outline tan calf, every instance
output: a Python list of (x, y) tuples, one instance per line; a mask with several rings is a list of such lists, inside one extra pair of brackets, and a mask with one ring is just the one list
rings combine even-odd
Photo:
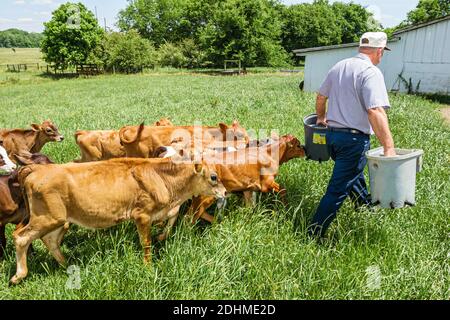
[(193, 196), (206, 195), (225, 196), (226, 190), (220, 182), (213, 166), (205, 164), (173, 164), (170, 159), (136, 159), (123, 158), (97, 162), (39, 166), (32, 165), (20, 171), (19, 178), (25, 189), (30, 215), (29, 223), (21, 229), (14, 232), (14, 242), (16, 247), (17, 265), (16, 275), (10, 280), (13, 285), (19, 282), (28, 274), (26, 255), (27, 249), (34, 239), (41, 239), (58, 262), (64, 264), (64, 258), (60, 250), (60, 244), (67, 229), (68, 222), (89, 228), (108, 228), (126, 220), (134, 220), (144, 249), (144, 261), (149, 261), (151, 257), (150, 245), (151, 247), (150, 229), (153, 222), (173, 219), (182, 203)]
[[(236, 120), (230, 126), (220, 122), (219, 127), (193, 126), (181, 126), (165, 127), (145, 126), (142, 124), (139, 126), (131, 126), (123, 127), (119, 132), (121, 143), (124, 146), (127, 157), (151, 158), (159, 147), (168, 146), (175, 142), (182, 140), (187, 145), (201, 144), (201, 146), (212, 147), (234, 146), (239, 143), (245, 144), (248, 143), (248, 136), (246, 131)], [(223, 144), (228, 141), (229, 145)]]
[[(281, 136), (278, 142), (261, 147), (267, 151), (267, 155), (271, 155), (272, 151), (276, 149), (278, 158), (275, 162), (269, 162), (273, 167), (273, 174), (263, 175), (261, 169), (267, 165), (267, 161), (263, 152), (257, 163), (248, 164), (248, 163), (241, 164), (217, 165), (217, 171), (224, 185), (228, 192), (244, 192), (244, 197), (247, 204), (250, 202), (253, 191), (269, 192), (273, 191), (277, 193), (281, 191), (280, 186), (273, 180), (278, 172), (278, 166), (294, 158), (305, 157), (305, 151), (299, 140), (291, 135)], [(194, 223), (200, 217), (210, 222), (214, 222), (214, 217), (205, 212), (215, 201), (215, 199), (207, 196), (194, 197), (189, 211), (193, 216)], [(257, 147), (235, 152), (238, 157), (244, 154), (259, 154)], [(219, 155), (223, 160), (230, 154)], [(247, 157), (246, 161), (251, 160), (254, 155)], [(266, 164), (260, 162), (265, 160)]]
[[(126, 155), (124, 147), (120, 144), (119, 130), (94, 130), (90, 131), (84, 130), (78, 130), (75, 134), (75, 140), (81, 151), (81, 159), (76, 162), (85, 162), (105, 160), (116, 158), (125, 157)], [(171, 126), (173, 125), (168, 118), (163, 118), (155, 123), (154, 126)]]
[(64, 137), (59, 132), (57, 127), (50, 120), (46, 120), (40, 125), (36, 124), (32, 124), (30, 129), (4, 129), (0, 130), (0, 141), (3, 141), (3, 145), (12, 160), (17, 162), (16, 155), (29, 156), (30, 154), (39, 153), (43, 147), (48, 142), (60, 142), (64, 140)]

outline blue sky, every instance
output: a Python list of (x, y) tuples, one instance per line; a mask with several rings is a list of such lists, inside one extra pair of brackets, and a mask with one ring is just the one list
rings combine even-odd
[[(66, 0), (0, 0), (0, 30), (4, 30), (10, 28), (17, 28), (29, 31), (40, 32), (43, 30), (43, 22), (48, 21), (51, 16), (51, 12), (57, 8), (60, 4), (67, 2)], [(406, 18), (406, 13), (414, 8), (417, 4), (419, 0), (352, 0), (366, 7), (374, 13), (376, 18), (386, 27), (390, 27), (396, 25)], [(103, 25), (105, 17), (107, 22), (107, 27), (114, 27), (117, 14), (121, 9), (125, 8), (127, 4), (127, 0), (77, 0), (83, 3), (94, 12), (97, 7), (99, 22)], [(283, 0), (282, 2), (286, 4), (294, 4), (307, 2), (311, 2), (314, 0)], [(349, 0), (340, 0), (344, 2), (352, 2)]]

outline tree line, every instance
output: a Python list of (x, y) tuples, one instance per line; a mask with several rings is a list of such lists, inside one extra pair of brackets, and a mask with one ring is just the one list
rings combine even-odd
[(8, 29), (0, 32), (0, 47), (5, 48), (36, 48), (40, 46), (40, 43), (44, 36), (40, 33), (35, 33), (31, 32), (31, 33), (21, 30), (17, 29)]
[[(292, 64), (292, 49), (356, 42), (364, 32), (383, 30), (382, 25), (360, 4), (336, 2), (331, 3), (327, 0), (316, 0), (311, 3), (286, 6), (277, 0), (129, 0), (126, 8), (119, 12), (117, 25), (121, 32), (104, 31), (98, 24), (93, 13), (80, 3), (75, 4), (67, 3), (62, 5), (54, 12), (51, 20), (45, 24), (44, 37), (41, 47), (47, 62), (53, 63), (62, 68), (72, 65), (89, 62), (103, 65), (106, 69), (113, 68), (128, 72), (138, 67), (167, 66), (192, 68), (222, 66), (225, 59), (239, 59), (245, 67), (258, 66), (278, 67)], [(430, 20), (450, 13), (450, 0), (420, 0), (417, 8), (409, 13), (407, 19), (399, 27), (418, 22)], [(80, 15), (77, 27), (71, 27), (66, 22), (71, 19), (74, 4), (77, 8)]]

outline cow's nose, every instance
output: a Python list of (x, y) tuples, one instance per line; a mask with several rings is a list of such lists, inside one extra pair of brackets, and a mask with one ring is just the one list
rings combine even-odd
[(63, 141), (64, 140), (64, 136), (60, 136), (60, 141)]

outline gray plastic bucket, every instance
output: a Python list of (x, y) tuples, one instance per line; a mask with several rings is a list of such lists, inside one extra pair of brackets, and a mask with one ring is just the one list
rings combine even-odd
[(320, 162), (329, 160), (330, 156), (326, 142), (326, 137), (327, 127), (323, 126), (316, 125), (317, 115), (312, 113), (304, 118), (305, 144), (306, 157), (309, 159)]
[(415, 205), (416, 172), (420, 172), (422, 165), (423, 150), (417, 149), (395, 149), (397, 156), (391, 157), (384, 157), (382, 147), (367, 151), (366, 155), (368, 162), (372, 203), (377, 203), (384, 208), (401, 208), (407, 205)]

